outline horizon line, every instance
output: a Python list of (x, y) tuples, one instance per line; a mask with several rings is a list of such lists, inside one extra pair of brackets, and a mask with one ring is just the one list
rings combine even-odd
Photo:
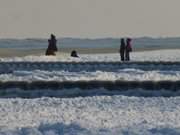
[[(137, 39), (144, 38), (159, 39), (174, 38), (180, 38), (180, 36), (136, 36), (138, 37), (132, 36), (124, 36), (117, 38), (119, 37), (74, 37), (68, 36), (70, 37), (66, 36), (62, 37), (57, 37), (56, 35), (56, 39), (69, 39), (67, 38), (72, 39), (92, 40), (103, 39), (115, 39), (128, 38)], [(22, 38), (18, 37), (14, 38), (16, 37), (0, 37), (0, 40), (9, 40), (7, 39), (11, 40), (15, 39), (13, 40), (26, 40), (41, 39), (48, 39), (49, 37), (46, 38), (42, 37), (26, 37)]]

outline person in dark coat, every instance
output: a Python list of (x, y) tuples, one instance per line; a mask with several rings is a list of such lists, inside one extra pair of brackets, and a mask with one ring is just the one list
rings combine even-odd
[(51, 33), (51, 37), (48, 41), (48, 47), (46, 51), (46, 55), (57, 55), (54, 53), (58, 51), (58, 50), (56, 45), (57, 41), (55, 36), (52, 34)]
[(119, 53), (120, 52), (121, 61), (122, 61), (126, 60), (124, 59), (125, 51), (125, 42), (123, 38), (122, 37), (121, 42)]
[(131, 43), (132, 40), (129, 38), (128, 37), (126, 41), (125, 54), (125, 59), (126, 61), (130, 61), (130, 52), (132, 52), (132, 48)]

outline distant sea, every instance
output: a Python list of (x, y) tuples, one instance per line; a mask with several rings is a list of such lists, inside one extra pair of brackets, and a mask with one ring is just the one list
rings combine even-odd
[[(120, 39), (115, 38), (111, 38), (93, 39), (89, 39), (71, 38), (60, 38), (56, 39), (58, 40), (57, 44), (58, 48), (86, 48), (86, 49), (90, 48), (94, 49), (96, 48), (101, 49), (107, 49), (109, 48), (118, 49), (120, 45)], [(173, 49), (177, 48), (180, 49), (180, 37), (178, 38), (157, 38), (143, 37), (141, 38), (132, 38), (133, 40), (132, 44), (134, 49), (136, 50), (163, 49)], [(32, 39), (28, 38), (30, 39), (0, 39), (0, 48), (15, 49), (46, 49), (48, 45), (47, 39)]]

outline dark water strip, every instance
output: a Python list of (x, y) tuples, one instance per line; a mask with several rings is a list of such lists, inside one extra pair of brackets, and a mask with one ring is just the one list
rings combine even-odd
[(7, 62), (2, 62), (4, 61), (0, 62), (0, 65), (9, 64), (81, 64), (79, 65), (85, 64), (92, 65), (96, 64), (94, 65), (101, 64), (106, 64), (104, 65), (108, 64), (115, 65), (113, 64), (120, 65), (125, 65), (123, 64), (128, 65), (136, 64), (141, 65), (147, 65), (151, 64), (156, 65), (180, 65), (180, 61), (131, 61), (127, 62), (115, 61), (106, 61), (108, 62), (104, 61), (82, 61), (78, 62), (74, 61), (70, 62), (57, 62), (59, 61), (51, 62), (52, 61), (45, 62), (47, 61), (43, 62), (38, 62), (24, 61), (20, 62), (22, 61), (18, 62), (19, 61), (15, 62), (17, 61)]
[(30, 90), (45, 89), (55, 89), (53, 90), (69, 89), (78, 88), (82, 90), (94, 89), (98, 89), (103, 88), (111, 91), (114, 90), (120, 91), (126, 89), (126, 90), (131, 89), (136, 89), (140, 88), (146, 90), (152, 90), (163, 89), (173, 91), (180, 89), (180, 81), (156, 81), (158, 82), (152, 81), (121, 81), (117, 80), (119, 81), (67, 81), (63, 82), (53, 81), (47, 81), (49, 82), (43, 81), (25, 82), (16, 81), (6, 82), (0, 82), (0, 90), (2, 90), (12, 88), (18, 88), (23, 90), (27, 90), (32, 89)]

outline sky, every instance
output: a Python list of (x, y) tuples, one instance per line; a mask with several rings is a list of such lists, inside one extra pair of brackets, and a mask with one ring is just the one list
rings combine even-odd
[(0, 38), (44, 38), (48, 37), (52, 32), (58, 37), (69, 37), (92, 38), (115, 37), (123, 37), (127, 36), (132, 37), (142, 37), (146, 36), (155, 37), (169, 37), (180, 36), (180, 0), (0, 0)]

